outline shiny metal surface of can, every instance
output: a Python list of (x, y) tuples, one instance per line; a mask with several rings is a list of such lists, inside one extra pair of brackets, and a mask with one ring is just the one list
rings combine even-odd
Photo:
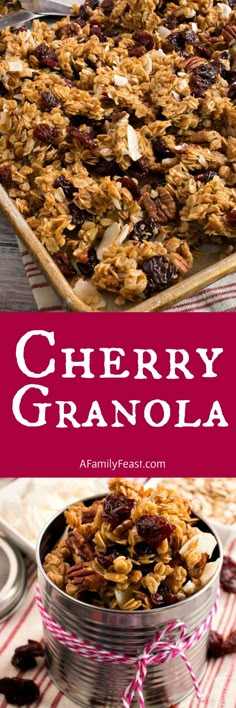
[[(188, 624), (188, 637), (200, 626), (207, 617), (215, 601), (219, 578), (220, 566), (211, 581), (197, 593), (186, 600), (171, 606), (139, 612), (128, 612), (98, 608), (89, 605), (67, 595), (56, 587), (48, 578), (43, 569), (42, 562), (47, 552), (51, 550), (66, 528), (63, 511), (53, 519), (42, 533), (38, 543), (37, 553), (39, 586), (43, 603), (50, 616), (68, 631), (75, 634), (86, 642), (117, 654), (139, 655), (148, 641), (154, 638), (155, 633), (170, 621), (178, 619)], [(47, 664), (50, 675), (61, 691), (83, 708), (122, 708), (121, 695), (134, 676), (136, 667), (92, 661), (81, 657), (64, 647), (44, 628)], [(144, 689), (145, 704), (146, 708), (168, 708), (171, 704), (178, 703), (193, 690), (192, 679), (182, 659), (178, 657), (163, 664), (149, 667)], [(208, 635), (207, 631), (202, 638), (194, 644), (186, 654), (199, 681), (205, 669)], [(222, 557), (221, 545), (218, 538), (213, 558)], [(199, 527), (216, 535), (204, 521), (200, 520)], [(177, 634), (173, 632), (171, 639), (175, 640)], [(137, 705), (136, 700), (132, 705)]]

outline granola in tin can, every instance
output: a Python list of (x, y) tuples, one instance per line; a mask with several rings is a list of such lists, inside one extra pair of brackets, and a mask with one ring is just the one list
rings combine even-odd
[(219, 559), (210, 560), (217, 543), (213, 535), (201, 530), (192, 514), (187, 501), (177, 493), (162, 485), (145, 490), (138, 484), (120, 478), (109, 480), (109, 494), (102, 498), (85, 504), (81, 501), (70, 506), (65, 513), (67, 528), (61, 540), (44, 558), (44, 568), (48, 577), (52, 582), (71, 596), (97, 606), (126, 610), (144, 610), (166, 606), (179, 602), (197, 592), (208, 583), (216, 571)]
[(73, 14), (49, 26), (44, 22), (34, 20), (32, 28), (6, 29), (1, 32), (0, 107), (0, 180), (19, 209), (79, 295), (88, 288), (96, 293), (112, 292), (118, 304), (147, 298), (173, 284), (191, 269), (195, 245), (203, 241), (225, 240), (230, 248), (234, 248), (236, 233), (236, 128), (236, 12), (234, 3), (211, 0), (168, 2), (153, 0), (102, 0), (87, 0), (83, 6), (73, 6)]

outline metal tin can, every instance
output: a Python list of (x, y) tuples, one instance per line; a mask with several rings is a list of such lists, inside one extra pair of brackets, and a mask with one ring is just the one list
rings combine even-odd
[(0, 536), (0, 623), (6, 620), (18, 607), (23, 599), (24, 593), (26, 586), (26, 572), (23, 558), (19, 550), (12, 545), (7, 539)]
[[(51, 617), (68, 631), (76, 635), (86, 642), (113, 653), (134, 656), (139, 655), (158, 630), (163, 628), (169, 621), (180, 620), (187, 624), (189, 637), (205, 621), (213, 606), (216, 598), (221, 562), (211, 581), (197, 593), (184, 601), (171, 606), (138, 612), (105, 609), (89, 605), (69, 596), (50, 581), (43, 569), (43, 560), (47, 552), (51, 550), (65, 530), (64, 511), (53, 519), (44, 529), (39, 540), (37, 550), (38, 573), (39, 585), (43, 604)], [(59, 643), (44, 627), (47, 666), (53, 681), (64, 694), (84, 708), (120, 708), (122, 693), (134, 676), (134, 667), (92, 661), (77, 655)], [(148, 669), (144, 690), (145, 704), (146, 708), (165, 708), (184, 699), (193, 689), (192, 679), (184, 663), (179, 656), (161, 665), (152, 665)], [(208, 637), (208, 631), (186, 653), (198, 680), (202, 677), (205, 667)], [(213, 559), (222, 558), (222, 551), (220, 541), (210, 526), (200, 519), (198, 525), (204, 531), (209, 531), (216, 537), (217, 543)], [(83, 501), (90, 504), (95, 498)]]

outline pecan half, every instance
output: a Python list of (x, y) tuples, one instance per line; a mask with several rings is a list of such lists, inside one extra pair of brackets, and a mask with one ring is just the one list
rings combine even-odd
[(222, 33), (224, 38), (228, 43), (229, 45), (235, 42), (236, 36), (236, 25), (231, 25), (227, 24), (222, 30)]
[(185, 67), (186, 71), (192, 72), (194, 70), (198, 68), (199, 68), (199, 66), (203, 64), (207, 64), (208, 62), (206, 59), (198, 56), (191, 56), (185, 60)]
[(176, 205), (174, 199), (166, 187), (158, 187), (157, 191), (159, 196), (155, 199), (156, 209), (156, 219), (159, 223), (164, 225), (171, 221), (175, 218), (176, 214)]
[(92, 569), (88, 567), (81, 567), (81, 563), (76, 566), (74, 566), (67, 572), (68, 579), (72, 581), (74, 585), (78, 586), (79, 592), (85, 591), (96, 592), (100, 591), (106, 584), (104, 577)]
[(92, 560), (94, 557), (94, 552), (92, 546), (76, 529), (68, 533), (67, 544), (68, 548), (72, 551), (72, 554), (80, 555), (83, 560), (88, 561)]
[(148, 215), (152, 218), (156, 220), (157, 220), (157, 207), (156, 203), (147, 192), (145, 192), (142, 197), (140, 201), (141, 206), (143, 206)]

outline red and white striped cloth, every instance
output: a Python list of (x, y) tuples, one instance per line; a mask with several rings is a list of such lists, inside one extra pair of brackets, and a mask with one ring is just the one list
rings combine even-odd
[[(25, 643), (30, 639), (42, 640), (42, 626), (40, 616), (35, 601), (36, 573), (35, 565), (26, 559), (28, 578), (27, 592), (21, 605), (15, 613), (0, 626), (0, 677), (18, 675), (11, 664), (11, 658), (16, 647)], [(225, 657), (209, 661), (206, 672), (200, 685), (201, 690), (204, 695), (204, 702), (200, 703), (194, 694), (179, 704), (178, 708), (236, 708), (235, 680), (236, 664), (236, 653)], [(50, 708), (72, 708), (77, 705), (62, 695), (54, 685), (40, 659), (37, 669), (27, 672), (26, 676), (35, 680), (40, 689), (41, 696), (33, 708)], [(236, 595), (222, 592), (221, 594), (219, 610), (212, 627), (224, 635), (228, 635), (236, 626)], [(227, 549), (227, 553), (236, 560), (236, 538)], [(4, 698), (0, 696), (0, 708), (7, 708), (7, 704)]]
[[(236, 273), (222, 279), (202, 290), (198, 293), (181, 302), (175, 306), (171, 308), (171, 312), (185, 311), (186, 312), (206, 312), (210, 311), (215, 312), (224, 311), (231, 312), (236, 311)], [(37, 306), (40, 311), (64, 311), (64, 308), (60, 300), (46, 280), (30, 254), (25, 250), (19, 241), (18, 241), (26, 273), (36, 302)]]

